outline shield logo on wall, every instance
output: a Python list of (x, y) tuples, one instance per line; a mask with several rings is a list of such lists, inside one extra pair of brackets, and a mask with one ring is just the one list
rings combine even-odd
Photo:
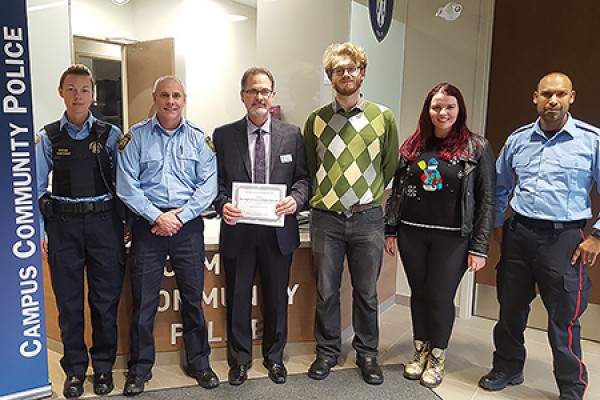
[(369, 0), (369, 12), (372, 29), (378, 42), (381, 42), (387, 34), (391, 25), (393, 14), (393, 6), (394, 0)]

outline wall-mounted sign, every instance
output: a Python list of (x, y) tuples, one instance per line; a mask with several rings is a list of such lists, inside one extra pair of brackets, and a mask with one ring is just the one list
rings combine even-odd
[(385, 38), (390, 28), (393, 16), (393, 10), (394, 0), (369, 0), (369, 12), (371, 24), (376, 39), (380, 42)]

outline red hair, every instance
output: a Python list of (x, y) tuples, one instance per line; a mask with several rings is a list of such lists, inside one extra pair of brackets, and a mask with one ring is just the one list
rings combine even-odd
[(440, 83), (430, 90), (424, 102), (416, 130), (410, 137), (405, 140), (400, 149), (400, 155), (404, 157), (410, 161), (414, 161), (418, 154), (425, 148), (427, 143), (430, 138), (434, 137), (434, 126), (429, 113), (431, 103), (434, 96), (439, 93), (455, 97), (457, 100), (459, 112), (455, 123), (445, 140), (440, 144), (440, 159), (445, 160), (456, 159), (464, 153), (468, 137), (474, 134), (466, 125), (467, 114), (465, 102), (462, 94), (458, 88), (451, 84), (447, 83)]

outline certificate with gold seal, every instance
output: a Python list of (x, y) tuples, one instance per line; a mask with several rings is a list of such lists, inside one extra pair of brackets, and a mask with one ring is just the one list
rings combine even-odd
[(284, 198), (286, 193), (286, 185), (282, 184), (259, 184), (239, 182), (232, 182), (232, 202), (235, 207), (240, 209), (243, 213), (242, 218), (236, 222), (251, 224), (280, 227), (284, 227), (285, 215), (275, 215), (275, 205)]

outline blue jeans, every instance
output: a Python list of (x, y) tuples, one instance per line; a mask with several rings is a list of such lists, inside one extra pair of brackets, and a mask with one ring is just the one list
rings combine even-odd
[(378, 315), (377, 282), (381, 269), (384, 239), (383, 213), (380, 206), (363, 212), (353, 214), (349, 217), (343, 214), (313, 209), (311, 219), (311, 238), (314, 261), (317, 274), (317, 297), (314, 333), (317, 341), (316, 351), (317, 357), (336, 361), (341, 351), (340, 289), (344, 264), (344, 257), (347, 257), (350, 276), (353, 289), (352, 322), (355, 336), (352, 344), (359, 357), (376, 356), (379, 340)]

